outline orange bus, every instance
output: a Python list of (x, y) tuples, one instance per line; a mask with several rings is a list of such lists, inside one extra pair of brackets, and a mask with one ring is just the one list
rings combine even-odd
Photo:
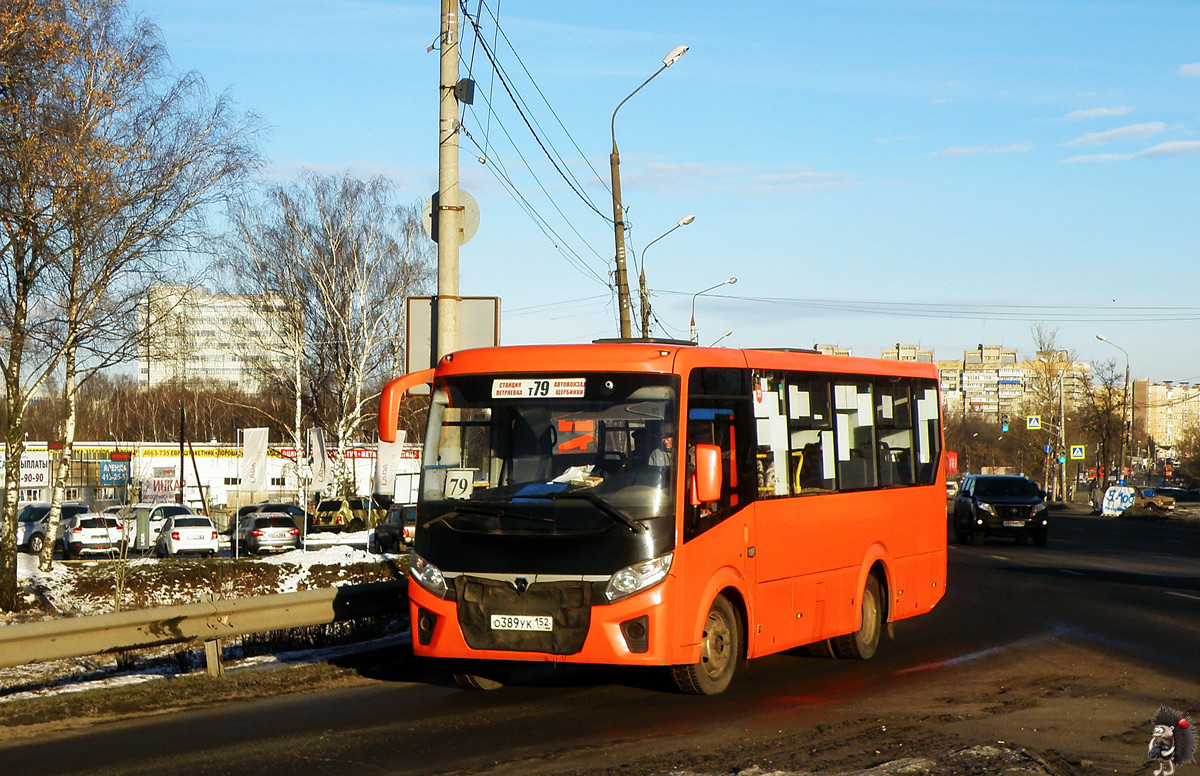
[(663, 666), (684, 693), (717, 694), (727, 687), (740, 661), (808, 644), (842, 657), (870, 658), (895, 621), (928, 612), (944, 594), (947, 556), (944, 465), (937, 371), (932, 364), (827, 356), (810, 351), (712, 349), (671, 341), (636, 340), (583, 345), (502, 347), (454, 352), (433, 368), (392, 380), (381, 401), (380, 439), (395, 439), (401, 395), (414, 384), (433, 384), (408, 590), (415, 654), (455, 659), (452, 671), (461, 687), (484, 690), (501, 686), (515, 661)]

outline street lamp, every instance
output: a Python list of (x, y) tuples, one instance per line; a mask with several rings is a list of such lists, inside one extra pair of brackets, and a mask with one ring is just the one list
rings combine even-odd
[(639, 277), (641, 313), (641, 336), (645, 338), (649, 337), (649, 304), (644, 272), (645, 264), (645, 255), (651, 245), (662, 239), (680, 227), (691, 224), (695, 219), (695, 215), (690, 214), (680, 218), (676, 225), (663, 234), (653, 240), (643, 248)]
[(1129, 354), (1125, 349), (1108, 339), (1103, 334), (1097, 334), (1096, 338), (1119, 349), (1125, 356), (1126, 361), (1124, 383), (1122, 398), (1122, 427), (1120, 461), (1119, 465), (1121, 470), (1118, 475), (1118, 483), (1122, 482), (1125, 465), (1127, 434), (1127, 419), (1128, 391), (1130, 372)]
[(692, 296), (691, 309), (690, 332), (690, 339), (693, 343), (697, 343), (697, 335), (695, 319), (695, 306), (697, 297), (722, 286), (736, 284), (737, 277), (731, 277), (715, 285), (697, 292)]
[(711, 343), (709, 347), (714, 347), (720, 342), (726, 338), (732, 335), (733, 331), (731, 330), (727, 330), (716, 340), (712, 343)]
[(613, 112), (610, 124), (612, 143), (610, 162), (612, 185), (614, 232), (616, 251), (616, 280), (618, 293), (620, 324), (620, 337), (631, 338), (630, 306), (626, 264), (626, 253), (624, 235), (624, 223), (619, 171), (619, 155), (615, 135), (615, 119), (618, 111), (626, 102), (658, 75), (673, 64), (688, 51), (689, 46), (680, 46), (674, 48), (662, 60), (663, 65), (617, 105)]

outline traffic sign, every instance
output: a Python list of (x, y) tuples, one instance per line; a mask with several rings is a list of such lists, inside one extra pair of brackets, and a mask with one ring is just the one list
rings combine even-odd
[(1052, 452), (1053, 450), (1053, 446), (1048, 444), (1044, 446), (1044, 452), (1048, 454)]
[(1070, 458), (1073, 460), (1081, 460), (1085, 459), (1085, 445), (1071, 445), (1070, 452)]
[(1040, 415), (1029, 415), (1027, 418), (1027, 430), (1037, 430), (1041, 429), (1041, 419)]

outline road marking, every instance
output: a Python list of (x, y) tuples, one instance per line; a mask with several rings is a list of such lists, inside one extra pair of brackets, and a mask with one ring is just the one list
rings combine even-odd
[(1084, 572), (1068, 569), (1058, 569), (1061, 573), (1078, 576), (1085, 576)]
[(1200, 596), (1185, 593), (1170, 591), (1164, 591), (1166, 595), (1171, 595), (1190, 599), (1195, 600), (1200, 600)]

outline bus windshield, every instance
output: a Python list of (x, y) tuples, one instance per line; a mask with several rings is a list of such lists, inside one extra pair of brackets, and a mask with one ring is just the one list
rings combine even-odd
[(438, 522), (459, 533), (503, 535), (590, 535), (616, 533), (636, 537), (653, 529), (648, 524), (662, 517), (668, 534), (673, 519), (675, 470), (677, 465), (676, 434), (677, 381), (669, 376), (638, 374), (575, 374), (558, 377), (474, 375), (451, 377), (435, 391), (426, 439), (421, 523)]

